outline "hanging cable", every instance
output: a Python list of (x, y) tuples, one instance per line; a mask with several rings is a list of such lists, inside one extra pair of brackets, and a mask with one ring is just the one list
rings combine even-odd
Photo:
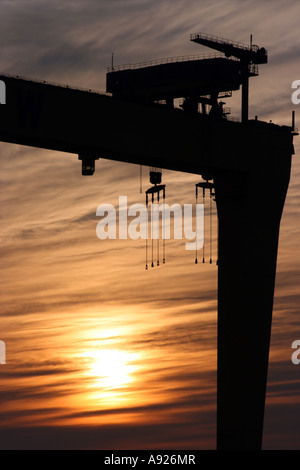
[(157, 259), (157, 266), (159, 266), (159, 244), (160, 230), (160, 226), (159, 209), (159, 191), (157, 194), (158, 211), (158, 218), (157, 222), (158, 226), (157, 227)]
[(212, 186), (210, 189), (210, 264), (212, 264)]
[[(215, 232), (218, 239), (218, 229), (219, 225), (218, 214), (216, 214), (216, 227)], [(216, 201), (215, 194), (215, 192), (212, 192), (212, 188), (213, 189), (211, 186), (211, 203), (212, 205), (212, 201)], [(218, 244), (217, 242), (216, 251), (216, 265), (218, 265)]]
[[(209, 238), (209, 263), (212, 264), (213, 258), (213, 210), (212, 205), (213, 197), (216, 194), (213, 192), (214, 184), (206, 180), (205, 182), (201, 182), (196, 184), (196, 208), (198, 201), (198, 188), (202, 188), (203, 192), (202, 193), (202, 200), (204, 211), (204, 221), (208, 216), (209, 220), (209, 228), (207, 231), (205, 230), (206, 224), (204, 224), (203, 235), (203, 257), (202, 262), (204, 263), (206, 262), (205, 255), (205, 233)], [(206, 190), (210, 190), (210, 203), (209, 212), (206, 218), (205, 202), (206, 196)], [(196, 226), (196, 250), (195, 263), (198, 264), (198, 251), (197, 238), (198, 240), (197, 233), (197, 223)]]
[(199, 263), (198, 262), (197, 256), (198, 248), (198, 241), (197, 224), (197, 209), (198, 193), (198, 186), (196, 183), (195, 190), (196, 206), (196, 245), (195, 260), (195, 264)]
[[(205, 231), (206, 230), (204, 230), (204, 234), (203, 247), (203, 258), (202, 263), (205, 263)], [(203, 185), (203, 192), (202, 196), (204, 211), (204, 218), (205, 216), (205, 188)], [(204, 228), (205, 229), (205, 224), (204, 223)]]
[[(216, 222), (217, 226), (216, 228), (217, 240), (219, 236), (219, 224), (218, 211), (217, 213)], [(220, 264), (219, 263), (218, 258), (219, 255), (218, 244), (217, 242), (216, 259), (216, 265)]]
[(146, 233), (146, 262), (145, 269), (148, 270), (148, 194), (146, 194), (146, 204), (147, 216)]
[[(154, 238), (153, 221), (152, 219), (154, 210), (153, 212), (154, 195), (157, 194), (158, 210), (158, 216), (156, 221), (157, 225), (156, 229), (157, 233), (155, 236), (157, 236), (157, 266), (161, 265), (160, 264), (160, 260), (159, 258), (160, 254), (159, 249), (160, 227), (159, 207), (160, 191), (163, 191), (163, 199), (165, 199), (165, 185), (161, 185), (161, 172), (153, 171), (153, 169), (150, 173), (150, 183), (154, 185), (146, 191), (146, 204), (148, 204), (148, 195), (150, 194), (152, 195), (151, 216), (151, 248), (152, 252), (151, 257), (151, 267), (154, 267)], [(165, 263), (165, 244), (163, 244), (163, 263)], [(163, 237), (165, 240), (165, 233), (163, 233)], [(164, 223), (163, 225), (163, 231), (165, 230)], [(147, 250), (147, 244), (146, 247)]]
[(140, 165), (140, 193), (142, 193), (142, 165)]
[[(153, 232), (152, 214), (153, 216), (152, 206), (151, 207), (151, 234), (152, 250), (152, 260), (151, 267), (154, 267), (153, 256), (154, 251), (153, 246), (154, 244), (153, 239), (154, 241)], [(153, 206), (154, 200), (154, 193), (152, 193), (152, 204)]]
[(165, 264), (165, 188), (163, 188), (163, 202), (164, 206), (163, 207), (162, 222), (163, 226), (162, 227), (163, 245), (163, 264)]

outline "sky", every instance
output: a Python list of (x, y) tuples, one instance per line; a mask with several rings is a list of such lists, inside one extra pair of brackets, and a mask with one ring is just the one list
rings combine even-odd
[[(6, 343), (6, 364), (0, 365), (0, 449), (212, 449), (216, 448), (217, 268), (216, 263), (195, 265), (193, 252), (184, 250), (184, 240), (167, 240), (166, 245), (166, 264), (145, 271), (145, 244), (143, 240), (98, 240), (96, 209), (102, 203), (118, 205), (119, 195), (127, 195), (129, 204), (146, 202), (140, 191), (140, 170), (138, 166), (101, 159), (96, 162), (96, 173), (91, 177), (82, 177), (78, 156), (0, 142), (0, 214), (1, 262), (0, 339)], [(299, 115), (300, 107), (291, 102), (291, 83), (300, 78), (299, 0), (236, 1), (154, 0), (67, 1), (1, 0), (0, 72), (21, 75), (73, 86), (105, 91), (105, 77), (113, 56), (115, 65), (212, 52), (188, 40), (191, 33), (204, 32), (248, 44), (251, 33), (254, 43), (268, 50), (269, 64), (260, 66), (260, 75), (250, 80), (250, 116), (290, 126), (292, 109)], [(299, 137), (296, 137), (290, 184), (281, 224), (271, 343), (263, 445), (264, 449), (300, 449), (299, 421), (300, 407), (300, 366), (292, 363), (292, 342), (300, 339), (300, 249), (300, 190)], [(194, 189), (198, 176), (163, 170), (168, 203), (194, 203)], [(239, 116), (240, 95), (237, 91), (228, 103), (234, 116)], [(149, 185), (149, 168), (142, 168), (143, 192)], [(216, 220), (214, 216), (214, 262), (216, 245)]]

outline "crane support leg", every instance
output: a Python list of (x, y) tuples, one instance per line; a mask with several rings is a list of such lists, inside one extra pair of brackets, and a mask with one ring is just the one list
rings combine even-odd
[(274, 160), (274, 165), (254, 174), (230, 174), (220, 173), (215, 175), (215, 186), (219, 225), (218, 316), (218, 359), (217, 390), (217, 450), (261, 450), (263, 427), (269, 351), (280, 220), (289, 182), (291, 158), (282, 159)]

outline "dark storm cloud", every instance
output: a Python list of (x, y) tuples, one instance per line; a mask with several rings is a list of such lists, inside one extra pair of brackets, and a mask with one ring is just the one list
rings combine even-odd
[(0, 429), (0, 443), (1, 449), (31, 449), (35, 450), (50, 449), (56, 450), (65, 449), (106, 449), (176, 449), (183, 444), (184, 449), (209, 448), (213, 449), (215, 444), (214, 433), (215, 429), (211, 424), (213, 417), (213, 413), (209, 411), (201, 414), (201, 423), (191, 425), (185, 422), (167, 423), (137, 425), (133, 424), (104, 425), (79, 427), (67, 426), (61, 427), (57, 426), (39, 427)]
[(5, 369), (1, 374), (2, 379), (17, 378), (23, 378), (44, 376), (53, 375), (57, 375), (57, 376), (68, 373), (76, 373), (81, 369), (74, 368), (74, 364), (66, 363), (66, 361), (46, 361), (38, 364), (26, 363), (26, 361), (22, 361), (22, 366), (23, 367), (19, 368), (19, 363), (14, 365), (18, 368), (12, 366)]
[(140, 336), (135, 342), (135, 347), (139, 349), (149, 346), (151, 347), (161, 347), (163, 348), (174, 347), (180, 350), (190, 350), (199, 351), (204, 348), (215, 350), (215, 345), (211, 338), (216, 326), (214, 323), (208, 323), (200, 320), (199, 322), (190, 322), (186, 325), (183, 324), (161, 329), (158, 331), (151, 331), (146, 334)]
[[(82, 80), (83, 74), (102, 73), (98, 80), (101, 90), (104, 85), (104, 76), (106, 67), (110, 66), (112, 52), (116, 53), (115, 60), (119, 63), (136, 62), (173, 55), (192, 54), (208, 50), (189, 42), (189, 34), (198, 30), (228, 37), (232, 36), (231, 30), (240, 30), (238, 40), (245, 41), (245, 33), (242, 26), (243, 16), (247, 13), (247, 21), (254, 30), (248, 32), (254, 32), (258, 38), (262, 35), (262, 27), (257, 20), (256, 6), (260, 6), (265, 27), (278, 19), (280, 15), (283, 19), (296, 9), (293, 2), (272, 1), (272, 6), (258, 1), (239, 2), (235, 1), (204, 1), (200, 4), (194, 0), (177, 2), (166, 0), (159, 2), (153, 0), (143, 1), (86, 1), (46, 2), (37, 0), (28, 2), (15, 1), (12, 8), (11, 2), (3, 2), (2, 9), (3, 24), (1, 30), (1, 42), (4, 53), (2, 68), (13, 73), (35, 74), (44, 78), (53, 79), (55, 75), (60, 79), (69, 76), (70, 81)], [(287, 41), (290, 46), (291, 27), (284, 33), (280, 28), (280, 39), (283, 46)], [(276, 39), (276, 35), (274, 31), (268, 40), (271, 46)], [(282, 60), (289, 60), (283, 55)], [(96, 79), (90, 79), (96, 84)]]
[[(199, 396), (199, 393), (189, 393), (189, 390), (180, 389), (181, 393), (185, 391), (185, 395), (183, 398), (175, 400), (170, 403), (151, 404), (143, 406), (133, 406), (126, 408), (122, 408), (101, 410), (85, 411), (68, 415), (62, 416), (62, 418), (76, 418), (101, 416), (110, 415), (110, 416), (119, 415), (138, 414), (143, 415), (146, 413), (172, 412), (180, 414), (181, 419), (183, 422), (192, 424), (197, 423), (199, 416), (195, 413), (195, 409), (208, 406), (214, 407), (215, 396), (209, 390), (209, 393), (204, 393)], [(198, 389), (199, 391), (199, 384)]]
[[(299, 447), (299, 420), (300, 408), (299, 404), (292, 402), (288, 404), (288, 400), (284, 403), (278, 403), (266, 408), (265, 418), (263, 446), (264, 450), (276, 450), (280, 449), (291, 450), (297, 450)], [(281, 433), (276, 432), (279, 428)]]
[[(120, 50), (124, 60), (128, 62), (129, 52), (142, 50), (149, 47), (153, 50), (153, 45), (162, 34), (161, 24), (162, 20), (160, 13), (167, 7), (155, 2), (144, 1), (139, 2), (131, 1), (96, 2), (92, 1), (80, 2), (46, 2), (35, 1), (31, 2), (16, 2), (13, 9), (9, 3), (3, 4), (2, 12), (5, 19), (1, 34), (8, 70), (16, 72), (22, 70), (24, 74), (35, 73), (53, 77), (54, 73), (59, 75), (65, 72), (86, 73), (99, 71), (103, 73), (110, 64), (112, 52)], [(179, 5), (173, 5), (169, 13), (170, 18), (175, 17), (176, 13), (182, 9)], [(151, 36), (151, 45), (147, 38)]]

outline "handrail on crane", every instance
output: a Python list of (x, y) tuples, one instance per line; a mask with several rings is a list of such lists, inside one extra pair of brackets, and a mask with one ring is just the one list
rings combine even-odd
[(190, 34), (190, 40), (192, 41), (196, 39), (204, 39), (221, 44), (232, 45), (235, 47), (246, 50), (258, 50), (258, 46), (256, 45), (252, 45), (252, 47), (242, 43), (235, 41), (231, 41), (227, 39), (218, 36), (212, 35), (205, 33), (192, 33), (194, 34)]
[(267, 63), (268, 58), (267, 50), (264, 48), (260, 48), (256, 45), (252, 45), (252, 34), (249, 46), (238, 42), (228, 40), (217, 36), (210, 35), (203, 33), (190, 34), (190, 40), (208, 47), (219, 51), (224, 53), (228, 57), (232, 56), (237, 57), (242, 60), (249, 64), (249, 63), (260, 64)]

